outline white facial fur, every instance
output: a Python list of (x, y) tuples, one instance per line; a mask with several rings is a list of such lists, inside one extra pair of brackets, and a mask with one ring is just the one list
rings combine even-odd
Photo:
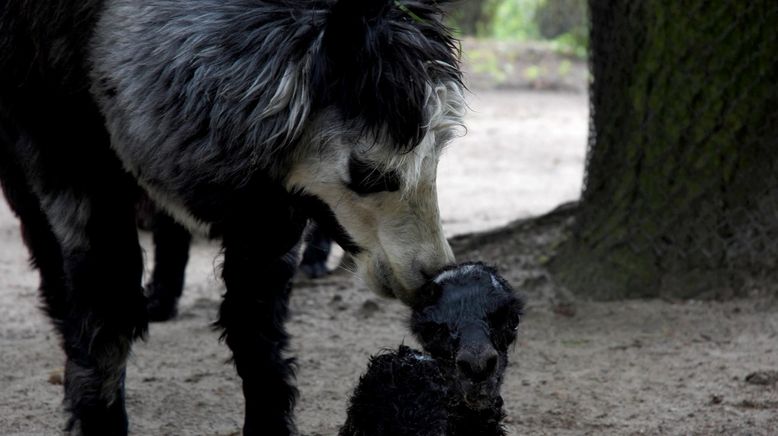
[[(297, 160), (286, 183), (289, 190), (302, 190), (319, 198), (329, 206), (338, 221), (355, 243), (364, 250), (357, 256), (358, 271), (370, 288), (379, 293), (412, 302), (413, 292), (441, 267), (454, 262), (453, 254), (443, 234), (439, 214), (436, 189), (436, 176), (438, 159), (446, 142), (452, 138), (461, 122), (465, 106), (461, 86), (451, 83), (428, 89), (427, 110), (429, 124), (426, 135), (413, 151), (401, 154), (393, 145), (374, 144), (363, 139), (355, 141), (356, 133), (343, 131), (342, 124), (333, 111), (324, 111), (313, 120), (304, 136), (303, 156)], [(359, 195), (346, 186), (350, 181), (349, 160), (352, 155), (382, 171), (393, 171), (400, 176), (400, 190)]]

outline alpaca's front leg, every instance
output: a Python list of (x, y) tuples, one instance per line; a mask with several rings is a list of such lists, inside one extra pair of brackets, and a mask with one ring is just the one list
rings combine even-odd
[(226, 224), (224, 232), (224, 257), (223, 276), (227, 289), (220, 311), (218, 325), (224, 329), (223, 338), (232, 351), (235, 365), (242, 380), (245, 399), (244, 435), (287, 435), (295, 432), (292, 414), (297, 392), (291, 383), (293, 376), (292, 359), (282, 356), (289, 340), (284, 325), (287, 316), (290, 281), (298, 264), (294, 248), (299, 241), (305, 224), (304, 218), (294, 216), (289, 210), (274, 204), (272, 208), (288, 212), (277, 216), (269, 216), (266, 210), (264, 214), (246, 214)]

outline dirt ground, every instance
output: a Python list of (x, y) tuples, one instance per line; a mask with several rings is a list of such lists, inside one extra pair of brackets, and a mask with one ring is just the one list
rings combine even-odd
[[(640, 300), (602, 303), (575, 300), (554, 285), (541, 266), (571, 221), (565, 211), (538, 220), (515, 223), (511, 232), (499, 231), (476, 237), (458, 237), (452, 240), (459, 259), (478, 259), (497, 264), (509, 280), (528, 297), (529, 306), (503, 387), (509, 434), (710, 434), (765, 435), (778, 433), (778, 386), (768, 372), (758, 385), (745, 380), (754, 371), (778, 369), (778, 303), (757, 298), (722, 302)], [(478, 92), (472, 97), (468, 135), (453, 144), (441, 162), (439, 179), (442, 215), (450, 236), (499, 227), (518, 217), (538, 216), (579, 195), (583, 173), (588, 105), (583, 93), (503, 89)], [(137, 344), (128, 366), (127, 397), (132, 435), (234, 435), (240, 431), (243, 404), (236, 374), (226, 361), (229, 352), (209, 325), (215, 319), (222, 288), (218, 281), (218, 246), (201, 240), (194, 243), (179, 317), (171, 323), (151, 325), (148, 340)], [(405, 325), (408, 311), (397, 302), (376, 297), (345, 272), (339, 272), (319, 281), (298, 280), (291, 302), (292, 314), (289, 327), (293, 335), (293, 354), (299, 359), (298, 382), (301, 394), (296, 411), (301, 435), (334, 435), (344, 418), (347, 397), (371, 354), (403, 342), (414, 344)], [(52, 327), (37, 308), (36, 275), (29, 269), (14, 219), (3, 203), (0, 207), (0, 435), (57, 435), (63, 422), (60, 378), (64, 358)], [(148, 237), (143, 240), (151, 263)]]

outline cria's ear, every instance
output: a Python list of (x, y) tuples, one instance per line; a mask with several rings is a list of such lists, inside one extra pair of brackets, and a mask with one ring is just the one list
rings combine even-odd
[[(429, 15), (427, 9), (412, 11), (396, 0), (339, 0), (332, 8), (328, 16), (318, 53), (313, 57), (312, 72), (312, 88), (316, 94), (315, 100), (319, 106), (336, 106), (347, 120), (357, 120), (357, 126), (376, 136), (386, 134), (400, 149), (409, 150), (418, 144), (423, 136), (425, 121), (424, 112), (426, 87), (429, 81), (429, 76), (424, 66), (431, 56), (443, 57), (435, 53), (424, 33)], [(418, 17), (422, 22), (414, 22), (410, 15)]]

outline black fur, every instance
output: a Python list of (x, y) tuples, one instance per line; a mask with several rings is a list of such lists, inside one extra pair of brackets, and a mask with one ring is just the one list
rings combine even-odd
[[(142, 264), (133, 215), (133, 206), (137, 192), (135, 184), (121, 169), (121, 165), (107, 146), (107, 136), (102, 127), (102, 120), (88, 95), (77, 92), (71, 96), (46, 94), (44, 78), (31, 70), (27, 81), (14, 90), (3, 87), (1, 97), (3, 152), (4, 169), (0, 175), (4, 192), (22, 222), (23, 233), (33, 261), (40, 271), (42, 296), (49, 313), (62, 336), (63, 347), (68, 358), (65, 371), (65, 404), (69, 414), (67, 429), (86, 434), (124, 434), (128, 428), (124, 408), (124, 366), (131, 342), (144, 334), (146, 327), (146, 309), (140, 285)], [(28, 91), (24, 100), (17, 94)], [(82, 213), (88, 207), (88, 215)]]
[(190, 243), (192, 238), (189, 231), (164, 212), (156, 211), (152, 223), (152, 231), (155, 254), (154, 259), (154, 267), (150, 281), (145, 285), (148, 301), (149, 321), (165, 321), (174, 318), (177, 314), (177, 303), (183, 291), (185, 276), (185, 271), (189, 256)]
[[(464, 264), (447, 270), (453, 272), (460, 271), (459, 275), (432, 284), (430, 299), (426, 304), (415, 309), (412, 316), (412, 329), (430, 354), (425, 354), (401, 345), (398, 351), (385, 353), (372, 358), (366, 372), (360, 379), (350, 401), (347, 420), (340, 432), (340, 436), (443, 436), (501, 436), (506, 435), (501, 423), (504, 417), (503, 402), (499, 392), (507, 362), (508, 347), (516, 339), (516, 331), (523, 307), (523, 302), (494, 270), (481, 264)], [(475, 346), (484, 346), (496, 350), (498, 362), (488, 376), (474, 380), (471, 371), (463, 371), (457, 356), (461, 356), (464, 349)], [(479, 345), (468, 341), (475, 336), (467, 331), (474, 324), (484, 331)]]
[[(192, 236), (190, 232), (166, 213), (158, 209), (147, 196), (143, 196), (137, 207), (138, 228), (152, 232), (155, 255), (153, 271), (150, 279), (145, 286), (148, 304), (149, 321), (156, 322), (168, 321), (176, 317), (178, 310), (178, 302), (183, 292), (186, 268)], [(310, 278), (321, 278), (329, 273), (326, 264), (331, 248), (331, 238), (317, 225), (313, 224), (307, 233), (305, 250), (299, 268)], [(212, 233), (210, 237), (218, 237)]]
[(312, 279), (323, 277), (330, 273), (326, 264), (328, 258), (331, 251), (332, 241), (331, 237), (318, 225), (314, 224), (308, 233), (306, 240), (306, 245), (300, 265), (300, 270), (307, 276)]
[[(308, 118), (324, 107), (335, 107), (348, 122), (376, 134), (385, 128), (398, 150), (413, 148), (424, 133), (425, 86), (444, 80), (460, 81), (452, 40), (438, 20), (436, 2), (366, 0), (364, 9), (353, 0), (203, 0), (195, 2), (176, 0), (6, 0), (0, 8), (0, 178), (5, 196), (20, 219), (31, 259), (40, 271), (43, 300), (60, 333), (67, 358), (64, 382), (69, 431), (79, 434), (126, 435), (128, 423), (124, 408), (124, 370), (132, 342), (145, 334), (148, 310), (141, 285), (142, 259), (134, 220), (140, 182), (166, 210), (184, 211), (179, 216), (220, 229), (223, 235), (225, 295), (218, 322), (242, 380), (246, 403), (245, 433), (282, 435), (293, 432), (292, 410), (295, 396), (291, 361), (282, 355), (289, 339), (284, 328), (290, 280), (297, 262), (290, 256), (310, 216), (334, 231), (346, 250), (360, 250), (326, 208), (286, 191), (284, 185)], [(171, 288), (180, 288), (182, 255), (164, 281)], [(275, 99), (277, 87), (289, 101), (280, 105)], [(350, 53), (344, 57), (337, 44), (347, 42)], [(182, 248), (186, 237), (179, 234), (176, 244)]]
[[(288, 192), (274, 189), (260, 192), (274, 207), (271, 211), (257, 205), (247, 210), (242, 209), (229, 219), (223, 234), (224, 253), (223, 278), (227, 287), (217, 324), (223, 331), (222, 337), (233, 352), (233, 361), (242, 380), (246, 406), (244, 434), (286, 434), (294, 429), (291, 412), (298, 392), (291, 383), (293, 376), (293, 359), (283, 356), (288, 340), (288, 335), (283, 327), (288, 311), (287, 305), (291, 280), (298, 262), (295, 249), (304, 230), (307, 218), (293, 207), (293, 200)], [(261, 286), (258, 294), (256, 277), (262, 277)]]
[[(345, 0), (337, 3), (331, 10), (322, 43), (323, 56), (316, 57), (313, 67), (314, 87), (321, 92), (316, 101), (321, 106), (335, 104), (348, 119), (359, 119), (370, 133), (377, 136), (387, 133), (399, 145), (408, 151), (417, 145), (423, 136), (426, 123), (424, 111), (424, 88), (433, 77), (459, 82), (461, 78), (456, 68), (449, 68), (458, 65), (458, 48), (446, 29), (436, 17), (442, 13), (438, 6), (444, 1), (414, 1), (402, 2), (403, 8), (395, 7), (395, 0), (364, 1), (360, 0)], [(437, 63), (423, 64), (419, 59), (436, 59), (450, 67)]]

